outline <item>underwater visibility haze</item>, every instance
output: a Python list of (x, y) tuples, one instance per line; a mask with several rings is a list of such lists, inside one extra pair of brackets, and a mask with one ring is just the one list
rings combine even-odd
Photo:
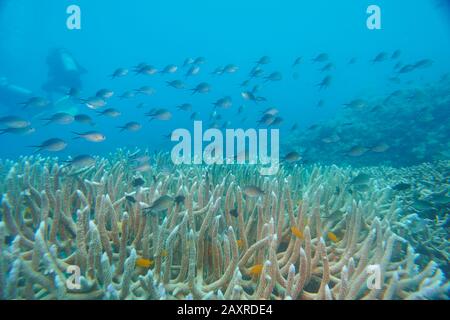
[(0, 299), (84, 299), (343, 300), (378, 299), (449, 299), (450, 119), (450, 4), (446, 0), (246, 1), (212, 1), (0, 0)]

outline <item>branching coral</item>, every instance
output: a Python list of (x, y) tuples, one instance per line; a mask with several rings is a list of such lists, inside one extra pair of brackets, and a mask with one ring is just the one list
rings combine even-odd
[[(448, 299), (449, 284), (434, 261), (421, 270), (415, 263), (417, 255), (412, 244), (393, 231), (393, 225), (399, 221), (399, 200), (391, 197), (389, 188), (379, 188), (374, 184), (365, 194), (351, 194), (345, 191), (352, 171), (336, 167), (301, 167), (284, 168), (274, 177), (261, 177), (255, 166), (181, 166), (166, 174), (170, 159), (162, 154), (155, 156), (153, 169), (142, 176), (149, 182), (143, 187), (132, 188), (131, 182), (135, 174), (124, 151), (120, 151), (109, 159), (98, 159), (95, 167), (78, 170), (61, 166), (53, 159), (26, 157), (17, 162), (3, 162), (4, 177), (0, 229), (0, 297), (6, 299), (342, 299)], [(160, 214), (144, 214), (145, 209), (162, 195), (185, 195), (184, 203), (175, 201), (168, 210)], [(244, 194), (243, 188), (248, 185), (257, 185), (266, 193), (257, 199)], [(75, 288), (67, 284), (73, 280), (69, 266), (77, 266), (81, 272)], [(380, 286), (371, 287), (372, 274), (379, 274)], [(139, 264), (141, 259), (152, 263), (146, 266)], [(234, 208), (238, 216), (229, 214)], [(135, 201), (129, 201), (130, 194)]]

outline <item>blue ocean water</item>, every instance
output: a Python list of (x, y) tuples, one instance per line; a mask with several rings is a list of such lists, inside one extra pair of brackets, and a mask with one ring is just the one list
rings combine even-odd
[[(0, 77), (6, 78), (7, 82), (30, 90), (33, 96), (48, 96), (42, 88), (48, 77), (47, 57), (54, 48), (65, 48), (88, 72), (81, 77), (83, 87), (80, 96), (88, 98), (104, 87), (116, 92), (107, 105), (122, 111), (122, 116), (115, 119), (99, 117), (83, 104), (72, 103), (70, 112), (86, 113), (94, 118), (96, 126), (92, 128), (78, 124), (63, 126), (55, 124), (44, 127), (40, 117), (48, 110), (30, 110), (24, 113), (20, 105), (0, 100), (0, 116), (13, 114), (29, 117), (36, 132), (25, 137), (5, 134), (1, 136), (0, 158), (14, 157), (30, 154), (33, 150), (26, 146), (36, 145), (49, 138), (57, 137), (69, 141), (69, 146), (57, 155), (63, 158), (82, 153), (104, 155), (120, 147), (134, 147), (169, 150), (171, 144), (163, 137), (176, 128), (192, 128), (190, 114), (177, 111), (176, 106), (190, 102), (202, 121), (207, 122), (213, 108), (211, 103), (224, 96), (232, 96), (233, 108), (221, 112), (224, 121), (230, 120), (232, 128), (255, 127), (263, 109), (275, 105), (281, 112), (285, 123), (280, 127), (282, 144), (293, 124), (297, 122), (300, 129), (337, 117), (344, 103), (356, 98), (373, 99), (407, 87), (408, 79), (424, 85), (431, 81), (438, 81), (442, 74), (450, 70), (450, 19), (445, 1), (417, 0), (413, 2), (405, 0), (291, 1), (209, 1), (205, 0), (187, 1), (133, 1), (79, 0), (75, 1), (29, 0), (14, 1), (2, 0), (0, 7)], [(280, 71), (284, 80), (262, 85), (261, 94), (269, 101), (257, 104), (242, 99), (240, 86), (257, 60), (266, 54), (272, 62), (263, 68), (267, 72)], [(404, 76), (400, 85), (386, 80), (393, 67), (393, 62), (374, 64), (370, 62), (380, 52), (390, 53), (401, 49), (401, 59), (404, 63), (426, 59), (433, 59), (432, 67)], [(132, 74), (123, 78), (111, 80), (108, 76), (118, 67), (131, 68), (141, 62), (146, 62), (160, 69), (169, 64), (176, 64), (180, 69), (173, 75), (136, 76)], [(321, 52), (326, 52), (335, 66), (332, 71), (333, 83), (327, 90), (318, 90), (317, 84), (324, 78), (319, 65), (310, 61)], [(182, 78), (190, 89), (204, 80), (212, 85), (211, 93), (193, 95), (188, 91), (177, 91), (167, 86), (166, 81)], [(198, 75), (185, 79), (182, 64), (187, 57), (205, 57), (206, 61)], [(366, 25), (368, 5), (377, 4), (382, 9), (382, 30), (369, 30)], [(94, 144), (81, 140), (73, 140), (72, 131), (81, 132), (94, 129), (101, 131), (108, 138), (104, 143)], [(67, 7), (73, 3), (81, 7), (81, 30), (70, 30), (66, 27)], [(152, 108), (167, 108), (175, 114), (170, 122), (149, 121), (142, 115)], [(157, 91), (153, 96), (122, 100), (117, 96), (142, 86), (151, 86)], [(239, 69), (237, 73), (215, 76), (210, 74), (216, 67), (234, 63)], [(117, 127), (130, 121), (138, 121), (144, 126), (140, 132), (120, 132)], [(235, 115), (240, 105), (246, 105), (245, 121)], [(303, 63), (292, 69), (292, 64), (297, 57), (303, 57)], [(63, 93), (53, 93), (52, 102), (64, 97)], [(358, 60), (353, 66), (346, 64), (353, 56)], [(322, 99), (326, 107), (318, 108), (316, 104)], [(142, 109), (135, 108), (140, 102), (147, 105)], [(256, 80), (252, 85), (265, 82)], [(49, 114), (59, 111), (51, 109)]]
[[(313, 1), (235, 0), (126, 0), (0, 0), (0, 299), (197, 299), (210, 298), (319, 299), (449, 299), (450, 121), (450, 3), (445, 0), (317, 0)], [(175, 157), (153, 153), (173, 151), (171, 133), (180, 128), (192, 132), (195, 120), (202, 121), (203, 128), (234, 129), (279, 129), (281, 165), (274, 174), (262, 174), (262, 167), (232, 166), (172, 166)], [(382, 285), (362, 287), (364, 272), (377, 271)], [(81, 115), (92, 117), (92, 125), (73, 120)], [(174, 81), (184, 82), (183, 89), (168, 85)], [(380, 28), (369, 28), (377, 20)], [(67, 277), (75, 266), (74, 278)]]

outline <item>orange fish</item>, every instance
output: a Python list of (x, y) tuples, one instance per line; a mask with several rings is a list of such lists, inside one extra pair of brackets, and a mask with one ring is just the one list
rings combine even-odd
[(139, 258), (136, 261), (136, 266), (144, 268), (150, 268), (154, 263), (153, 261), (149, 259)]
[(243, 246), (243, 240), (239, 239), (240, 240), (236, 240), (236, 243), (239, 249), (240, 247), (240, 250)]
[(249, 271), (250, 275), (257, 276), (261, 274), (263, 268), (263, 264), (257, 264), (253, 266), (252, 266)]
[(294, 226), (295, 227), (291, 227), (291, 230), (292, 234), (298, 238), (303, 240), (304, 238), (303, 232), (298, 229), (298, 228)]
[(332, 232), (328, 232), (327, 237), (328, 235), (328, 237), (332, 242), (337, 243), (339, 241), (337, 235)]

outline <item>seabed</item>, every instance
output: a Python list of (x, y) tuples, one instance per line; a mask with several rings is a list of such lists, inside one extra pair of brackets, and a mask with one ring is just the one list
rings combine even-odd
[[(59, 164), (58, 159), (32, 156), (0, 162), (0, 189), (2, 196), (0, 231), (0, 299), (291, 299), (295, 300), (330, 299), (448, 299), (450, 284), (448, 280), (448, 203), (449, 160), (405, 168), (375, 167), (360, 168), (312, 165), (283, 165), (275, 176), (261, 176), (256, 165), (212, 166), (181, 165), (173, 166), (169, 155), (161, 153), (151, 157), (152, 165), (138, 175), (146, 181), (143, 186), (133, 187), (132, 182), (136, 177), (135, 163), (130, 159), (131, 151), (120, 150), (106, 158), (97, 158), (93, 167), (79, 168)], [(162, 211), (150, 214), (145, 210), (163, 195), (183, 197)], [(245, 186), (259, 186), (265, 193), (259, 196), (244, 194)], [(408, 177), (412, 188), (398, 191), (393, 187)], [(354, 184), (362, 174), (368, 179), (364, 184)]]

